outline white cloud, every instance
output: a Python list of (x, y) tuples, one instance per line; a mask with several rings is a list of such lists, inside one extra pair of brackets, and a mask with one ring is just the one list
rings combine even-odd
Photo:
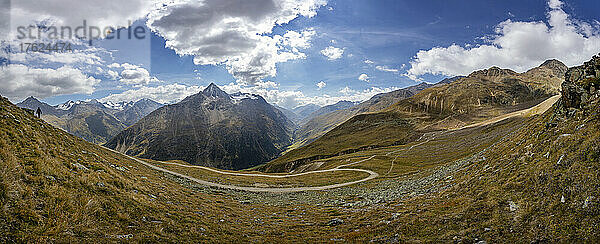
[(121, 66), (121, 64), (117, 63), (113, 63), (109, 65), (106, 67), (112, 68), (114, 69), (122, 67)]
[(159, 81), (154, 77), (151, 77), (149, 72), (144, 68), (134, 65), (127, 63), (125, 63), (120, 66), (124, 69), (119, 76), (121, 77), (120, 82), (124, 83), (128, 85), (132, 85), (136, 86), (145, 85), (149, 84), (151, 82), (155, 82)]
[(233, 83), (225, 85), (219, 87), (228, 93), (240, 92), (261, 95), (268, 102), (286, 108), (293, 108), (302, 105), (311, 104), (316, 104), (322, 106), (333, 104), (343, 100), (352, 101), (363, 101), (369, 99), (374, 95), (399, 89), (400, 88), (394, 87), (384, 88), (374, 87), (360, 91), (354, 90), (347, 87), (340, 90), (340, 94), (338, 96), (334, 96), (326, 94), (319, 96), (306, 96), (302, 91), (294, 90), (282, 90), (278, 88), (271, 88), (267, 89), (256, 86), (246, 86)]
[(68, 0), (57, 0), (50, 2), (42, 2), (35, 0), (20, 0), (18, 1), (11, 1), (10, 10), (11, 8), (11, 27), (13, 39), (18, 26), (28, 26), (32, 24), (41, 23), (58, 26), (69, 26), (73, 31), (77, 27), (83, 25), (83, 21), (86, 20), (86, 26), (96, 26), (103, 30), (107, 27), (129, 26), (129, 21), (134, 21), (142, 18), (156, 5), (162, 1), (140, 0), (132, 0), (128, 1), (116, 0), (106, 0), (102, 1), (88, 0), (80, 0), (76, 1)]
[(364, 74), (360, 74), (358, 78), (358, 80), (367, 82), (371, 81), (368, 79), (370, 79), (368, 75), (363, 73)]
[(21, 64), (11, 64), (6, 66), (0, 66), (0, 79), (2, 82), (2, 86), (0, 86), (0, 94), (7, 97), (12, 100), (19, 100), (29, 96), (34, 96), (38, 98), (45, 98), (59, 95), (74, 94), (90, 94), (94, 92), (94, 86), (98, 84), (99, 80), (84, 74), (79, 70), (66, 66), (61, 67), (57, 69), (43, 69), (31, 68)]
[(115, 94), (110, 95), (104, 98), (100, 99), (101, 102), (106, 102), (137, 101), (141, 99), (146, 98), (151, 99), (160, 103), (169, 104), (176, 103), (191, 95), (196, 94), (202, 91), (205, 88), (201, 86), (188, 86), (175, 83), (174, 84), (152, 87), (145, 87), (145, 86), (135, 89), (124, 91), (123, 93)]
[(347, 86), (341, 89), (340, 90), (339, 92), (345, 95), (349, 94), (354, 93), (357, 91), (353, 90)]
[(363, 63), (368, 64), (374, 64), (374, 62), (368, 59), (367, 59), (363, 61), (365, 62)]
[(260, 88), (276, 88), (280, 85), (279, 84), (272, 81), (260, 81), (262, 82), (257, 82), (255, 85)]
[(392, 72), (397, 73), (400, 71), (397, 69), (390, 68), (386, 66), (376, 66), (375, 68), (380, 71), (388, 72)]
[(549, 7), (552, 9), (557, 9), (562, 8), (563, 3), (559, 0), (549, 0), (548, 3)]
[(352, 89), (348, 87), (343, 87), (339, 92), (343, 95), (335, 98), (340, 99), (335, 102), (339, 101), (344, 100), (356, 102), (361, 102), (369, 99), (375, 95), (382, 93), (385, 93), (400, 89), (401, 88), (395, 87), (382, 88), (378, 87), (373, 87), (359, 91)]
[(600, 51), (600, 28), (598, 23), (591, 24), (571, 19), (561, 8), (563, 4), (560, 0), (551, 0), (547, 3), (550, 9), (547, 15), (548, 24), (541, 22), (526, 22), (507, 20), (499, 24), (496, 28), (496, 35), (485, 39), (489, 44), (463, 47), (455, 44), (448, 47), (436, 47), (429, 50), (422, 50), (417, 53), (415, 58), (410, 62), (411, 67), (405, 75), (413, 79), (418, 79), (418, 76), (426, 74), (441, 74), (449, 76), (468, 74), (475, 70), (498, 66), (521, 72), (540, 64), (545, 60), (555, 58), (560, 60), (569, 66), (581, 64)]
[(254, 84), (267, 77), (276, 75), (276, 64), (293, 59), (305, 58), (305, 54), (297, 50), (309, 46), (308, 41), (314, 33), (313, 29), (301, 32), (288, 32), (282, 36), (276, 35), (272, 37), (265, 35), (271, 33), (274, 26), (287, 23), (300, 16), (311, 17), (315, 15), (318, 8), (326, 4), (325, 0), (264, 0), (256, 1), (238, 0), (198, 1), (180, 0), (168, 4), (156, 11), (149, 14), (147, 24), (150, 28), (166, 39), (166, 46), (173, 49), (180, 55), (193, 55), (195, 63), (200, 65), (219, 64), (225, 64), (229, 72), (240, 82), (246, 84)]
[(288, 46), (294, 48), (300, 48), (305, 49), (311, 46), (310, 39), (317, 33), (312, 29), (308, 29), (301, 32), (291, 31), (286, 32), (283, 36), (281, 40), (281, 43), (286, 46)]
[(10, 54), (10, 59), (12, 63), (51, 63), (72, 64), (97, 65), (101, 65), (102, 60), (96, 53), (92, 52), (83, 51), (77, 50), (72, 51), (74, 52), (53, 52), (49, 53), (39, 52), (15, 52)]
[(344, 53), (344, 49), (342, 49), (335, 47), (331, 46), (329, 46), (319, 52), (323, 55), (329, 59), (327, 60), (336, 60), (342, 57), (343, 53)]
[(317, 86), (319, 90), (326, 86), (326, 83), (323, 81), (321, 81), (317, 83), (316, 86)]
[(111, 70), (108, 70), (106, 73), (108, 78), (112, 80), (114, 80), (118, 79), (119, 75), (119, 73), (115, 71)]

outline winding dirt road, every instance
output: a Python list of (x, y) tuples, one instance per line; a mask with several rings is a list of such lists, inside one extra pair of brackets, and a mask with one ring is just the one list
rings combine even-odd
[[(263, 187), (249, 187), (221, 184), (207, 181), (162, 168), (136, 158), (123, 154), (121, 154), (137, 162), (155, 170), (170, 174), (182, 178), (204, 185), (226, 189), (254, 192), (285, 193), (325, 190), (347, 186), (363, 182), (373, 179), (379, 176), (379, 174), (371, 170), (359, 169), (353, 169), (341, 168), (343, 167), (364, 162), (375, 157), (375, 155), (363, 160), (344, 165), (341, 165), (333, 169), (312, 171), (297, 174), (281, 175), (251, 174), (228, 172), (218, 170), (202, 166), (183, 165), (181, 164), (166, 162), (161, 162), (159, 163), (175, 165), (183, 167), (198, 168), (225, 175), (244, 176), (257, 177), (280, 178), (287, 178), (309, 174), (329, 172), (340, 171), (347, 171), (368, 173), (369, 177), (354, 181), (342, 183), (323, 186), (305, 187), (277, 188)], [(109, 149), (118, 154), (119, 152)]]
[[(377, 155), (372, 155), (371, 157), (358, 161), (338, 166), (332, 169), (312, 171), (294, 174), (278, 175), (240, 173), (234, 172), (228, 172), (202, 166), (185, 165), (176, 163), (166, 162), (159, 163), (174, 165), (182, 167), (197, 168), (225, 175), (274, 178), (286, 178), (319, 173), (339, 171), (347, 171), (368, 173), (369, 177), (354, 181), (342, 183), (323, 186), (305, 187), (278, 188), (264, 187), (248, 187), (222, 184), (207, 181), (165, 169), (128, 155), (106, 148), (109, 150), (123, 155), (133, 160), (150, 168), (195, 182), (203, 185), (225, 189), (255, 192), (284, 193), (325, 190), (347, 186), (371, 180), (379, 176), (379, 174), (373, 171), (364, 169), (343, 168), (354, 165), (373, 159)], [(450, 131), (491, 124), (510, 118), (521, 116), (529, 116), (543, 113), (551, 107), (560, 98), (560, 94), (548, 99), (537, 105), (531, 108), (518, 111), (504, 115), (481, 122)], [(385, 154), (387, 156), (391, 155), (403, 150), (409, 150), (433, 140), (435, 136), (410, 147), (401, 149)], [(396, 157), (393, 161), (388, 173), (391, 172)]]

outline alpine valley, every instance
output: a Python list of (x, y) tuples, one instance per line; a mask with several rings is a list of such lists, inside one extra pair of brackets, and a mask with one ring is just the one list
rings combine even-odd
[[(301, 0), (69, 1), (0, 1), (0, 77), (0, 243), (519, 243), (600, 243), (600, 5), (595, 1), (419, 1)], [(96, 26), (130, 25), (101, 31), (104, 36), (69, 39), (74, 50), (17, 50), (19, 32), (43, 35), (33, 42), (44, 42), (60, 24), (65, 29), (85, 16), (82, 28), (95, 31)], [(148, 34), (143, 38), (126, 38), (125, 34)]]

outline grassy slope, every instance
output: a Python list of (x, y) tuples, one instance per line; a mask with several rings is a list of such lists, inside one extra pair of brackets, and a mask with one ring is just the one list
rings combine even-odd
[[(175, 227), (177, 232), (194, 230), (203, 225), (201, 219), (192, 219), (178, 212), (190, 208), (201, 208), (207, 202), (190, 199), (191, 192), (187, 191), (134, 162), (70, 135), (43, 122), (11, 104), (5, 99), (1, 97), (0, 106), (0, 201), (2, 207), (0, 214), (0, 241), (15, 240), (23, 240), (34, 241), (92, 239), (106, 240), (128, 238), (128, 234), (139, 240), (147, 238), (157, 240), (176, 236)], [(151, 196), (173, 199), (178, 205), (169, 206)], [(173, 224), (170, 227), (157, 231), (163, 225), (158, 222)], [(147, 179), (142, 179), (139, 175), (146, 175)], [(197, 232), (196, 237), (201, 238)]]
[[(116, 241), (120, 240), (155, 241), (177, 241), (232, 242), (242, 240), (269, 240), (274, 241), (319, 238), (325, 233), (316, 226), (303, 229), (303, 233), (310, 233), (311, 238), (299, 233), (290, 233), (284, 237), (280, 231), (301, 226), (291, 220), (275, 221), (256, 226), (255, 216), (269, 216), (273, 213), (286, 211), (280, 208), (271, 206), (255, 207), (232, 200), (230, 195), (203, 187), (189, 187), (180, 180), (151, 170), (140, 164), (55, 128), (0, 97), (0, 242), (14, 241), (42, 242), (55, 240), (62, 241)], [(321, 213), (308, 209), (306, 215), (322, 221)]]
[(363, 233), (349, 234), (347, 238), (372, 238), (431, 241), (459, 241), (472, 242), (479, 239), (523, 242), (540, 241), (561, 242), (598, 241), (600, 230), (600, 134), (600, 106), (596, 102), (586, 114), (581, 113), (572, 117), (564, 117), (556, 106), (545, 114), (528, 122), (513, 134), (509, 134), (507, 138), (472, 160), (467, 166), (452, 178), (453, 187), (439, 193), (417, 197), (396, 207), (390, 211), (398, 213), (390, 223), (380, 225)]
[[(327, 158), (334, 156), (353, 152), (369, 148), (394, 145), (405, 144), (418, 138), (422, 133), (415, 130), (414, 126), (412, 121), (401, 115), (396, 113), (381, 113), (377, 114), (365, 114), (357, 115), (310, 144), (298, 149), (289, 152), (258, 169), (270, 172), (285, 172), (293, 169), (310, 161)], [(292, 161), (297, 161), (297, 163), (288, 164)]]
[(377, 95), (368, 100), (349, 108), (335, 111), (317, 116), (307, 121), (304, 121), (295, 133), (294, 144), (289, 147), (288, 150), (292, 150), (303, 146), (309, 144), (354, 116), (363, 113), (377, 112), (395, 103), (400, 100), (407, 98), (424, 89), (431, 86), (424, 83), (390, 92)]
[[(176, 241), (233, 242), (237, 241), (272, 242), (291, 241), (322, 242), (336, 237), (349, 241), (389, 240), (418, 241), (454, 241), (473, 242), (477, 239), (522, 242), (541, 240), (560, 241), (597, 240), (600, 209), (598, 171), (600, 136), (598, 104), (588, 116), (579, 115), (566, 119), (551, 112), (527, 122), (523, 120), (508, 120), (497, 124), (437, 135), (436, 139), (416, 147), (400, 146), (362, 151), (328, 159), (324, 167), (328, 168), (376, 154), (396, 153), (379, 157), (355, 167), (374, 169), (383, 177), (362, 185), (331, 191), (285, 195), (245, 194), (215, 190), (208, 191), (151, 171), (134, 162), (51, 127), (1, 100), (0, 121), (0, 241), (16, 240), (37, 241), (116, 241), (128, 238), (139, 241)], [(454, 161), (486, 148), (503, 136), (507, 138), (488, 149), (448, 177), (432, 181), (426, 178), (430, 169), (447, 168)], [(338, 206), (330, 201), (353, 202), (373, 194), (406, 196), (390, 202), (371, 203), (365, 207)], [(403, 188), (396, 188), (411, 177), (423, 180), (429, 184), (445, 186), (415, 194), (413, 185)], [(243, 204), (233, 200), (232, 194), (254, 199)], [(325, 224), (333, 218), (344, 219), (338, 227)], [(311, 196), (329, 203), (321, 204), (300, 199)], [(262, 201), (285, 201), (284, 206), (267, 204)], [(396, 163), (390, 175), (386, 174), (394, 157)], [(80, 163), (90, 170), (76, 169), (75, 163)], [(510, 201), (518, 207), (510, 211)], [(565, 203), (561, 203), (561, 196), (565, 196)], [(522, 128), (511, 134), (515, 127)]]
[[(533, 106), (551, 95), (537, 85), (529, 82), (531, 74), (523, 75), (507, 70), (493, 69), (477, 72), (470, 76), (446, 85), (429, 88), (407, 99), (402, 100), (380, 112), (357, 115), (308, 145), (291, 151), (259, 168), (264, 171), (273, 172), (289, 171), (310, 161), (366, 148), (406, 143), (417, 138), (426, 131), (452, 129), (478, 122), (507, 113)], [(481, 74), (481, 72), (498, 73), (503, 75), (495, 75)]]

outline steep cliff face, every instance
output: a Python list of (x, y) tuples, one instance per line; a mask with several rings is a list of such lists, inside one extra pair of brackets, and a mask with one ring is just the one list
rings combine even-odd
[(276, 157), (287, 146), (291, 143), (293, 124), (286, 116), (259, 96), (255, 95), (238, 93), (230, 95), (221, 90), (216, 85), (212, 84), (203, 91), (187, 98), (180, 103), (166, 106), (153, 112), (112, 139), (106, 146), (131, 155), (160, 160), (183, 160), (193, 164), (228, 169), (242, 169), (263, 163)]

